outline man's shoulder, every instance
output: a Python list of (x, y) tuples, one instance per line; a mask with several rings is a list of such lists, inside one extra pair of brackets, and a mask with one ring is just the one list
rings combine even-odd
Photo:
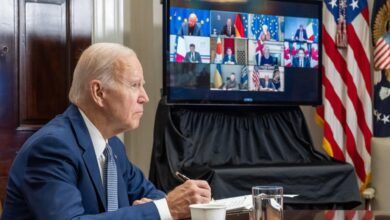
[(68, 145), (73, 145), (75, 141), (75, 135), (70, 122), (69, 118), (63, 115), (59, 115), (50, 121), (35, 133), (26, 141), (22, 147), (21, 151), (28, 149), (32, 145), (38, 143), (47, 141), (51, 142), (55, 145), (55, 142), (60, 143), (60, 142), (64, 144), (71, 143)]
[(70, 135), (74, 135), (70, 119), (66, 116), (66, 115), (63, 114), (59, 115), (54, 118), (43, 127), (38, 131), (41, 131), (37, 134), (46, 135), (50, 135), (55, 136), (60, 138), (63, 137), (67, 137)]
[[(64, 159), (65, 158), (69, 159), (69, 161), (75, 161), (77, 160), (75, 156), (79, 151), (78, 144), (76, 140), (75, 135), (68, 119), (62, 115), (59, 115), (44, 126), (31, 136), (23, 145), (17, 155), (15, 159), (13, 164), (13, 168), (18, 170), (23, 168), (27, 162), (33, 160), (33, 158), (39, 158), (43, 155), (46, 155), (45, 158), (51, 157)], [(22, 170), (19, 172), (23, 173)]]

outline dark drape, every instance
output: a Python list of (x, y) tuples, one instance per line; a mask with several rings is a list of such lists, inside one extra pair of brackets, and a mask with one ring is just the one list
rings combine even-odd
[(251, 187), (255, 185), (283, 185), (286, 194), (300, 194), (295, 199), (285, 199), (285, 204), (294, 208), (351, 208), (361, 203), (353, 167), (348, 164), (335, 161), (314, 149), (303, 115), (299, 107), (195, 107), (177, 107), (166, 105), (163, 99), (159, 105), (156, 115), (153, 152), (149, 178), (155, 183), (157, 187), (167, 192), (181, 183), (175, 178), (175, 172), (179, 170), (191, 178), (203, 179), (209, 181), (215, 199), (247, 194), (251, 194)]

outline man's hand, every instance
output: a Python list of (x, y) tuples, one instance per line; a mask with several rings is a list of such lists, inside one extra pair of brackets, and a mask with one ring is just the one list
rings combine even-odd
[(135, 200), (133, 203), (133, 205), (138, 205), (150, 202), (154, 201), (153, 200), (148, 198), (143, 198), (139, 200)]
[(211, 196), (211, 192), (210, 187), (207, 181), (199, 180), (188, 180), (183, 184), (178, 186), (172, 191), (166, 197), (168, 205), (171, 215), (173, 219), (181, 219), (190, 217), (190, 212), (189, 205), (194, 204), (202, 203), (206, 203), (210, 202)]

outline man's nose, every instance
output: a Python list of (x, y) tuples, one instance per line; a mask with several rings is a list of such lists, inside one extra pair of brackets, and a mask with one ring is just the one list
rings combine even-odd
[(140, 96), (139, 101), (139, 102), (143, 104), (149, 102), (149, 98), (147, 94), (145, 89), (143, 88), (145, 87), (142, 87)]

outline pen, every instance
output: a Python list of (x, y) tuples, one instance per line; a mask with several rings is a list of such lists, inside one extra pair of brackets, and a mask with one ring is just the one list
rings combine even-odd
[(183, 182), (185, 182), (186, 181), (191, 179), (189, 178), (183, 174), (177, 171), (176, 171), (175, 175)]

